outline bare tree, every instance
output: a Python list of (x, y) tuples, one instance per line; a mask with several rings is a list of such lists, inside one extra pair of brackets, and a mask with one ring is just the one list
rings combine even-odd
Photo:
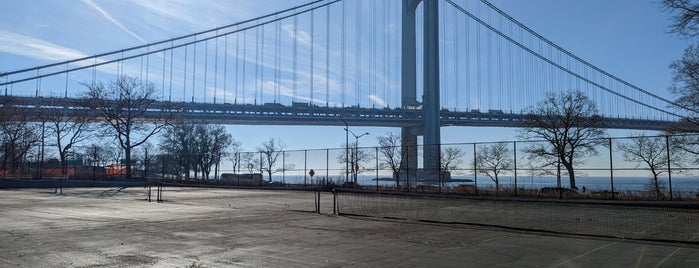
[(110, 82), (106, 87), (101, 83), (84, 84), (87, 88), (86, 96), (92, 108), (96, 109), (103, 118), (106, 124), (112, 129), (120, 147), (124, 150), (126, 165), (126, 178), (130, 179), (132, 175), (131, 168), (132, 162), (131, 153), (134, 148), (141, 145), (158, 133), (169, 123), (172, 115), (164, 112), (155, 116), (151, 115), (156, 93), (154, 85), (148, 82), (142, 81), (137, 78), (126, 76), (121, 76), (115, 81)]
[(382, 169), (387, 167), (391, 169), (396, 181), (396, 187), (400, 187), (400, 168), (402, 159), (401, 136), (392, 133), (388, 133), (385, 135), (377, 137), (379, 145), (379, 151), (383, 157), (383, 161), (380, 166)]
[(259, 170), (259, 166), (260, 162), (258, 158), (258, 153), (247, 152), (245, 153), (241, 153), (241, 166), (245, 168), (250, 174), (254, 173), (257, 170)]
[(232, 136), (227, 132), (223, 126), (213, 126), (201, 124), (195, 127), (194, 137), (196, 149), (195, 155), (197, 156), (197, 164), (202, 173), (202, 175), (205, 179), (209, 178), (211, 170), (213, 166), (218, 166), (222, 156), (234, 142)]
[(64, 177), (67, 173), (67, 159), (74, 146), (90, 138), (85, 134), (93, 129), (86, 111), (82, 110), (70, 110), (66, 109), (45, 109), (41, 114), (42, 120), (46, 122), (49, 134), (53, 135), (53, 144), (56, 148), (58, 152), (61, 168), (61, 172)]
[(673, 73), (673, 82), (669, 89), (676, 96), (675, 103), (686, 110), (690, 112), (690, 116), (684, 118), (678, 123), (670, 125), (669, 131), (674, 132), (699, 132), (699, 117), (696, 107), (699, 107), (699, 47), (691, 45), (685, 50), (682, 59), (673, 62), (670, 66)]
[(98, 167), (103, 167), (107, 165), (111, 161), (113, 153), (115, 149), (114, 147), (102, 146), (94, 143), (86, 147), (82, 147), (83, 149), (78, 152), (88, 164), (88, 165), (92, 167), (92, 179), (96, 179), (97, 177), (96, 171)]
[(522, 136), (526, 139), (543, 139), (551, 146), (546, 146), (537, 143), (526, 149), (526, 151), (536, 157), (556, 159), (556, 162), (564, 166), (568, 173), (571, 188), (576, 189), (574, 166), (576, 158), (584, 156), (597, 154), (596, 146), (602, 144), (601, 138), (606, 134), (602, 128), (603, 120), (599, 114), (595, 104), (580, 91), (568, 91), (559, 94), (549, 93), (544, 101), (529, 110), (527, 117), (526, 126), (522, 131)]
[(237, 141), (234, 141), (229, 148), (229, 150), (226, 154), (229, 158), (232, 163), (232, 168), (234, 173), (239, 173), (242, 166), (241, 145), (241, 143)]
[(484, 174), (490, 178), (496, 185), (496, 192), (499, 192), (500, 181), (499, 180), (499, 175), (504, 171), (511, 169), (513, 166), (513, 156), (506, 143), (497, 143), (484, 146), (477, 151), (475, 159), (474, 158), (476, 168), (478, 173)]
[(672, 15), (670, 26), (670, 31), (686, 37), (693, 37), (699, 35), (699, 3), (688, 0), (661, 0), (660, 2), (661, 6), (665, 8), (667, 12)]
[[(673, 73), (673, 82), (669, 89), (676, 97), (675, 101), (676, 107), (684, 112), (689, 112), (690, 116), (684, 118), (678, 123), (670, 125), (669, 131), (674, 132), (690, 132), (694, 133), (699, 132), (699, 117), (697, 108), (699, 104), (699, 47), (691, 45), (685, 49), (683, 56), (680, 60), (675, 61), (669, 66)], [(691, 38), (699, 35), (699, 3), (688, 0), (661, 0), (660, 3), (672, 17), (669, 27), (671, 32), (675, 33), (681, 36)], [(699, 143), (699, 141), (694, 141), (694, 143)]]
[(279, 139), (270, 138), (270, 139), (264, 142), (258, 147), (256, 149), (263, 156), (262, 163), (262, 170), (268, 173), (268, 181), (271, 182), (272, 180), (272, 174), (277, 172), (282, 169), (274, 169), (275, 166), (280, 157), (284, 152), (286, 145)]
[(36, 118), (31, 117), (28, 112), (24, 111), (21, 107), (16, 106), (14, 98), (5, 96), (0, 99), (0, 132), (2, 135), (2, 149), (3, 155), (2, 170), (7, 171), (8, 161), (12, 170), (19, 169), (22, 162), (26, 157), (28, 152), (41, 141), (41, 131), (37, 124), (33, 123)]
[(463, 162), (463, 158), (465, 154), (464, 150), (458, 147), (443, 147), (441, 150), (441, 170), (445, 172), (452, 172), (456, 170)]
[(174, 160), (175, 173), (184, 176), (186, 180), (189, 180), (191, 171), (194, 169), (195, 163), (195, 159), (193, 156), (195, 153), (195, 142), (193, 132), (194, 134), (195, 124), (179, 123), (171, 124), (169, 127), (165, 128), (160, 145), (161, 150), (167, 154), (172, 155)]
[[(359, 174), (366, 170), (362, 166), (367, 160), (371, 158), (371, 155), (359, 147), (357, 141), (349, 144), (343, 144), (343, 148), (347, 150), (348, 154), (340, 154), (337, 158), (337, 162), (343, 164), (348, 163), (349, 168), (349, 174), (352, 178), (352, 180), (356, 185), (358, 182), (358, 174)], [(344, 146), (350, 146), (348, 148)]]
[(663, 191), (664, 187), (662, 183), (659, 179), (660, 175), (667, 172), (668, 165), (673, 164), (677, 165), (681, 163), (682, 153), (678, 151), (671, 153), (668, 159), (668, 145), (665, 137), (648, 137), (642, 134), (634, 138), (629, 142), (625, 143), (621, 143), (618, 147), (623, 154), (624, 160), (632, 162), (638, 162), (637, 166), (644, 165), (648, 168), (651, 173), (651, 188), (657, 198), (664, 198)]

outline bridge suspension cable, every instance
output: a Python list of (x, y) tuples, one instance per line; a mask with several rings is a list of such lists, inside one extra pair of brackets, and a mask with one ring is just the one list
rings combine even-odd
[[(650, 104), (646, 101), (633, 98), (614, 89), (612, 82), (623, 85), (661, 102), (676, 107), (693, 112), (699, 112), (692, 108), (683, 106), (633, 85), (617, 77), (582, 59), (552, 42), (505, 13), (485, 0), (481, 0), (487, 7), (517, 26), (523, 31), (537, 39), (539, 49), (534, 50), (531, 45), (527, 45), (504, 33), (502, 29), (492, 25), (489, 20), (489, 15), (485, 20), (482, 18), (480, 5), (476, 6), (475, 14), (451, 0), (444, 0), (454, 8), (482, 26), (491, 32), (529, 54), (537, 61), (542, 68), (537, 68), (539, 74), (543, 75), (543, 79), (532, 79), (536, 81), (549, 81), (536, 86), (535, 90), (544, 89), (548, 91), (554, 90), (558, 85), (563, 83), (563, 74), (576, 79), (603, 90), (620, 100), (622, 99), (640, 106), (682, 119), (686, 116)], [(609, 84), (605, 85), (604, 83), (580, 74), (571, 69), (569, 64), (562, 61), (562, 54), (579, 63), (604, 77), (609, 78)], [(481, 66), (480, 61), (480, 31), (477, 31), (477, 66)], [(619, 109), (623, 108), (622, 105), (615, 105), (608, 100), (606, 107), (612, 107), (616, 109), (616, 113), (619, 114)], [(492, 67), (488, 64), (485, 75), (489, 77)], [(477, 84), (480, 91), (481, 75), (477, 74)], [(542, 45), (548, 46), (548, 51), (544, 52)], [(487, 89), (493, 89), (489, 84)], [(490, 58), (490, 51), (487, 56)], [(547, 69), (543, 64), (548, 65)]]

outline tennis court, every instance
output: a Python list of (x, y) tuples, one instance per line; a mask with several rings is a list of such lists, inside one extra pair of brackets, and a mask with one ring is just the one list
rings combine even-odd
[[(62, 195), (54, 195), (54, 189), (34, 189), (0, 190), (0, 267), (320, 267), (470, 267), (490, 266), (513, 267), (699, 267), (699, 247), (693, 244), (652, 242), (565, 235), (498, 228), (481, 225), (431, 223), (381, 218), (332, 215), (333, 196), (329, 193), (320, 193), (320, 214), (316, 213), (318, 196), (314, 191), (284, 191), (278, 190), (165, 187), (162, 195), (164, 202), (147, 202), (147, 187), (125, 188), (65, 188)], [(341, 204), (350, 200), (345, 196), (337, 195), (340, 214), (350, 208)], [(362, 207), (369, 209), (368, 198)]]

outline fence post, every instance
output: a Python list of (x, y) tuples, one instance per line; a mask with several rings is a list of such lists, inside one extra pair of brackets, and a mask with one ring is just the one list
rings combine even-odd
[(339, 214), (337, 212), (337, 192), (336, 188), (334, 188), (332, 189), (333, 199), (333, 214), (335, 215)]
[(285, 152), (283, 152), (282, 155), (282, 185), (285, 186), (285, 173), (286, 169), (285, 160)]
[(316, 206), (316, 210), (317, 214), (320, 214), (320, 192), (319, 188), (316, 188), (316, 201), (317, 199)]
[(263, 154), (261, 151), (259, 154), (259, 163), (260, 171), (261, 175), (259, 180), (258, 183), (258, 187), (261, 187), (264, 174), (263, 169)]
[(611, 193), (612, 200), (613, 199), (615, 199), (614, 179), (613, 170), (613, 149), (612, 138), (609, 138), (608, 140), (609, 146), (610, 172)]
[(307, 150), (304, 150), (304, 187), (308, 186), (307, 185)]
[(517, 144), (515, 140), (513, 143), (513, 149), (514, 167), (514, 195), (517, 196), (517, 155)]
[(379, 162), (378, 147), (375, 147), (376, 165), (376, 179), (375, 177), (376, 183), (376, 189), (378, 192), (379, 186)]
[(669, 135), (667, 135), (665, 136), (666, 140), (666, 150), (667, 158), (668, 164), (667, 162), (668, 175), (669, 189), (670, 199), (672, 202), (673, 198), (672, 181), (671, 170), (671, 163), (670, 152), (669, 139)]
[(474, 159), (473, 160), (474, 164), (473, 169), (474, 167), (474, 186), (475, 194), (478, 195), (477, 180), (477, 165), (476, 156), (477, 158), (476, 151), (476, 143), (473, 143), (473, 155)]
[(326, 148), (326, 171), (325, 184), (327, 185), (329, 181), (329, 149)]

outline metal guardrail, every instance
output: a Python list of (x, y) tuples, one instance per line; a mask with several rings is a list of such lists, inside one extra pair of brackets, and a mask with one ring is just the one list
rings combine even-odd
[[(161, 118), (164, 113), (176, 114), (176, 118), (181, 120), (202, 121), (219, 124), (272, 125), (332, 125), (341, 126), (345, 124), (337, 118), (341, 117), (349, 123), (358, 126), (403, 127), (423, 126), (423, 111), (419, 109), (342, 107), (324, 107), (311, 105), (295, 106), (285, 106), (277, 103), (258, 105), (221, 103), (223, 104), (156, 101), (145, 115), (149, 118)], [(440, 114), (442, 126), (477, 126), (500, 127), (525, 127), (526, 114), (505, 113), (498, 110), (484, 112), (476, 111), (458, 111), (442, 110)], [(87, 113), (97, 118), (98, 114), (90, 109), (81, 99), (71, 98), (18, 97), (13, 97), (13, 106), (26, 109), (26, 113), (37, 113), (40, 109), (59, 109), (66, 113)], [(668, 125), (677, 122), (651, 119), (604, 118), (607, 128), (620, 129), (651, 130), (665, 130)]]

